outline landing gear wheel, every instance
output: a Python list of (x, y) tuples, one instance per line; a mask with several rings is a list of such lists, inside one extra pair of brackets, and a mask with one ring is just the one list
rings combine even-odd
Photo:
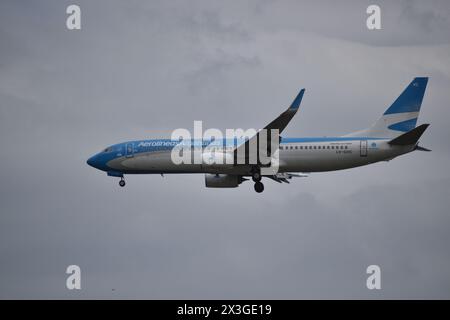
[(122, 187), (124, 187), (126, 183), (125, 184), (125, 180), (123, 180), (123, 178), (119, 181), (119, 185)]
[(264, 187), (263, 183), (259, 182), (256, 182), (254, 186), (255, 191), (258, 193), (260, 193), (264, 191)]
[(260, 182), (262, 178), (261, 173), (258, 171), (256, 171), (252, 173), (252, 180), (255, 182)]

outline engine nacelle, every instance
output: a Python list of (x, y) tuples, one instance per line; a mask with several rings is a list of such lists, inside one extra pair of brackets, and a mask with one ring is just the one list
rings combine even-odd
[(241, 177), (237, 175), (219, 174), (205, 174), (205, 183), (206, 187), (211, 188), (233, 188), (238, 187), (238, 185), (242, 182), (242, 178)]

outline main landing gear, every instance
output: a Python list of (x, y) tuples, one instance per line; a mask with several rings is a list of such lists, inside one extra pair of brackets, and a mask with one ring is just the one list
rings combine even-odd
[(254, 186), (255, 191), (258, 193), (260, 193), (264, 191), (264, 187), (263, 183), (259, 182), (256, 182)]
[(119, 185), (120, 187), (124, 187), (126, 185), (125, 181), (123, 177), (122, 176), (120, 182), (119, 180)]
[(257, 193), (260, 193), (264, 191), (264, 186), (262, 182), (261, 183), (262, 178), (261, 173), (259, 169), (255, 169), (252, 173), (252, 179), (255, 183), (254, 188)]

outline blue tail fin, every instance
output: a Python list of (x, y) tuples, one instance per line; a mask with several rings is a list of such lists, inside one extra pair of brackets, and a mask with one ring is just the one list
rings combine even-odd
[(427, 77), (418, 77), (413, 80), (403, 92), (385, 112), (384, 115), (408, 112), (419, 112), (420, 110), (425, 91), (427, 85), (428, 79)]
[(394, 138), (415, 128), (426, 88), (428, 80), (428, 77), (417, 77), (412, 81), (394, 102), (384, 113), (380, 119), (367, 129), (350, 134), (349, 136), (356, 136), (361, 135), (375, 137), (379, 137)]

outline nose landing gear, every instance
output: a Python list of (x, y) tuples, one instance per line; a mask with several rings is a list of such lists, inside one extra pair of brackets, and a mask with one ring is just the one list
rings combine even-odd
[(125, 181), (123, 177), (122, 176), (120, 182), (119, 180), (119, 185), (120, 187), (124, 187), (126, 185)]

